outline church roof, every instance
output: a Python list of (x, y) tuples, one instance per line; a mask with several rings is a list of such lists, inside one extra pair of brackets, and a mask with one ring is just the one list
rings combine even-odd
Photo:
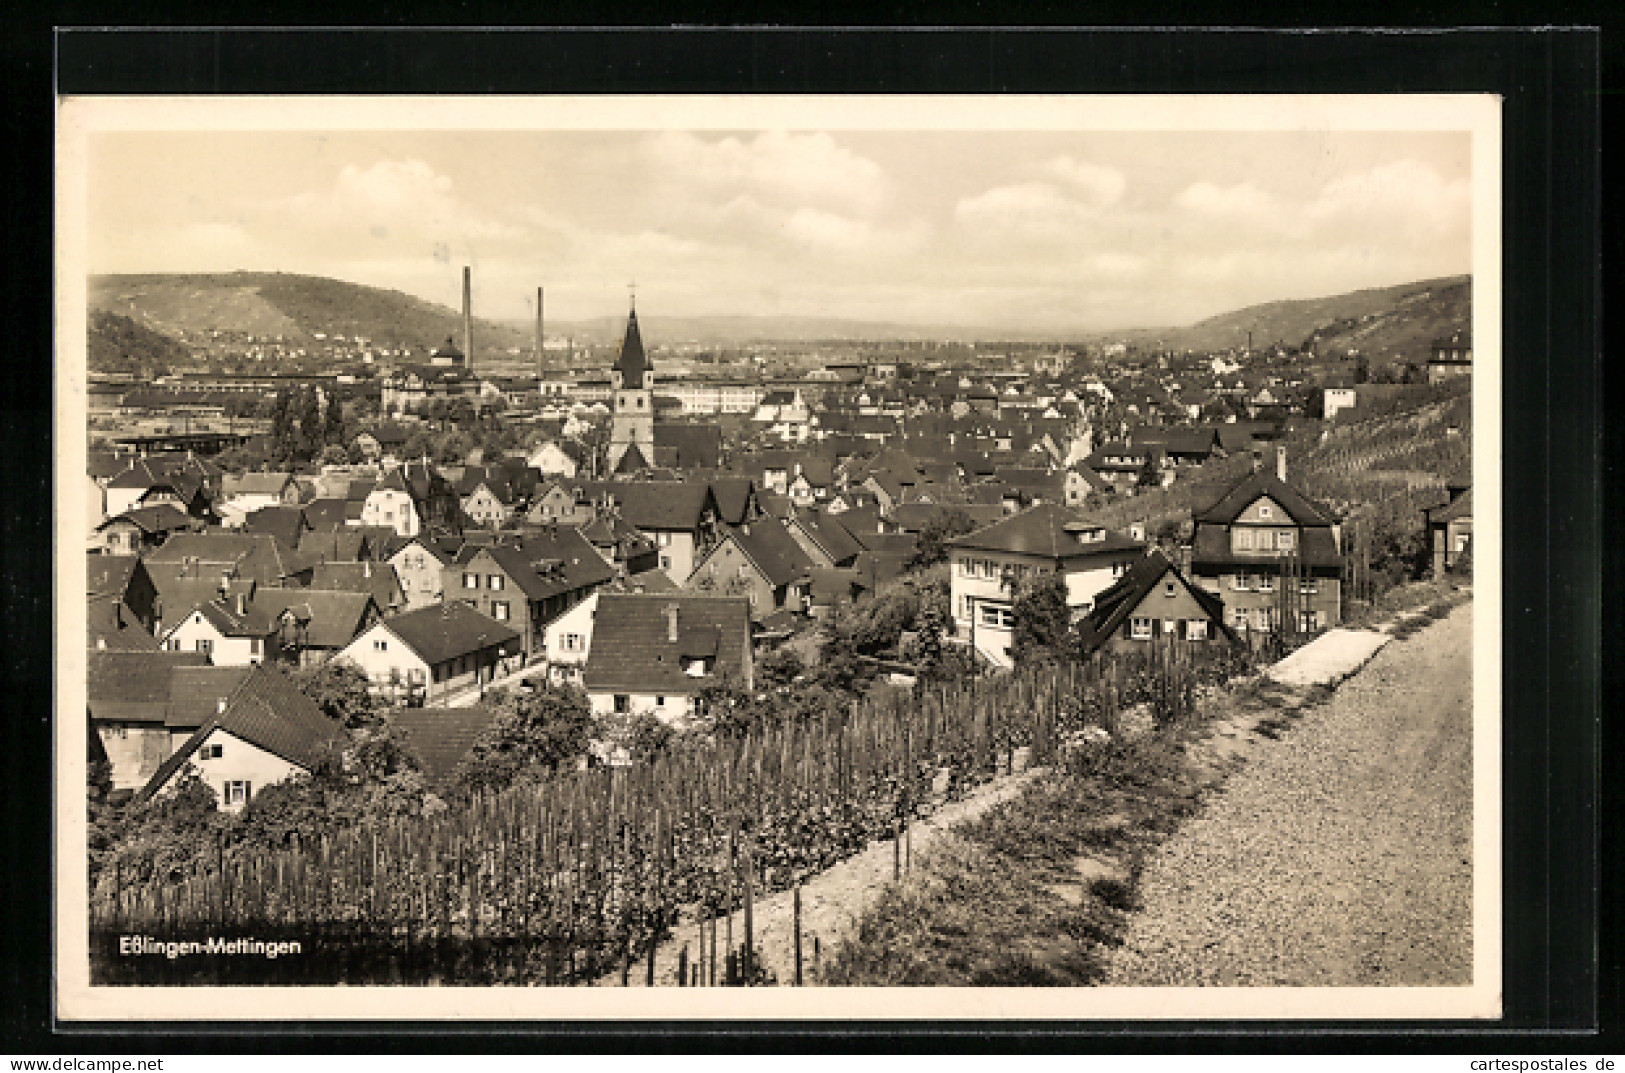
[(619, 354), (613, 368), (620, 373), (622, 386), (628, 388), (644, 388), (644, 375), (651, 370), (645, 354), (634, 308), (630, 313), (624, 338)]

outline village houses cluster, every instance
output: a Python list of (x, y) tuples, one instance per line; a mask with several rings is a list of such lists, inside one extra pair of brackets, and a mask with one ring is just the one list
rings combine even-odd
[[(1154, 640), (1206, 646), (1280, 628), (1283, 606), (1308, 633), (1340, 622), (1345, 554), (1339, 516), (1295, 489), (1278, 441), (1317, 393), (1327, 419), (1358, 412), (1369, 395), (1337, 380), (1306, 384), (1263, 363), (1243, 367), (1220, 358), (1119, 366), (1116, 375), (1085, 370), (1051, 350), (1000, 372), (910, 369), (895, 356), (773, 386), (695, 379), (663, 382), (632, 310), (612, 366), (571, 383), (479, 377), (450, 340), (424, 365), (392, 367), (378, 377), (378, 417), (351, 438), (359, 463), (306, 472), (223, 472), (208, 451), (225, 441), (205, 434), (141, 437), (89, 456), (88, 717), (118, 790), (150, 797), (192, 766), (230, 809), (310, 763), (335, 730), (284, 670), (344, 659), (364, 671), (376, 694), (396, 704), (428, 766), (448, 771), (479, 729), (481, 696), (531, 678), (583, 688), (595, 713), (645, 714), (680, 723), (706, 685), (726, 679), (750, 688), (758, 655), (843, 613), (918, 564), (927, 541), (940, 543), (951, 586), (951, 635), (991, 669), (1010, 667), (1016, 586), (1030, 574), (1059, 574), (1082, 638), (1107, 651)], [(415, 412), (433, 398), (467, 395), (566, 416), (541, 423), (522, 451), (450, 465), (405, 455)], [(1194, 513), (1185, 547), (1163, 548), (1138, 524), (1112, 528), (1093, 519), (1095, 505), (1172, 483), (1212, 459), (1240, 456), (1252, 462), (1212, 505)], [(1429, 521), (1440, 569), (1471, 543), (1471, 494), (1462, 485)], [(1439, 377), (1470, 367), (1470, 343), (1458, 337), (1435, 346)], [(731, 415), (743, 432), (725, 434), (714, 415)], [(945, 514), (963, 523), (944, 534)]]

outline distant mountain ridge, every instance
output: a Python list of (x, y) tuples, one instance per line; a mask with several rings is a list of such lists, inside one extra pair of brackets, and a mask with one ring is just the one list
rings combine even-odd
[[(1152, 329), (1028, 330), (919, 325), (828, 317), (730, 316), (665, 317), (640, 313), (645, 336), (653, 345), (687, 343), (722, 346), (779, 342), (848, 341), (897, 342), (937, 340), (1079, 343), (1119, 341), (1161, 349), (1221, 350), (1247, 345), (1249, 329), (1256, 349), (1279, 341), (1294, 347), (1313, 337), (1321, 351), (1342, 353), (1354, 346), (1377, 362), (1425, 359), (1429, 340), (1470, 324), (1471, 277), (1456, 276), (1316, 298), (1274, 301), (1215, 316), (1189, 326)], [(174, 339), (222, 328), (284, 338), (298, 346), (320, 345), (318, 335), (366, 338), (373, 346), (425, 350), (453, 337), (461, 345), (461, 312), (399, 291), (321, 277), (265, 272), (92, 276), (89, 289), (90, 308), (117, 314)], [(514, 348), (527, 355), (535, 343), (531, 324), (475, 317), (476, 360), (502, 360)], [(548, 336), (572, 336), (578, 346), (615, 344), (624, 328), (624, 317), (614, 316), (572, 322), (548, 321)]]

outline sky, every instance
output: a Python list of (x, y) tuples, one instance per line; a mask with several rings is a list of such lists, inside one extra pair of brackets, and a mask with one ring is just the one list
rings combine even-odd
[(549, 321), (619, 316), (635, 283), (639, 313), (648, 316), (818, 316), (927, 325), (1042, 329), (1176, 326), (1259, 302), (1320, 296), (1471, 271), (1470, 137), (1462, 132), (1277, 131), (1273, 132), (704, 130), (499, 131), (100, 131), (88, 140), (88, 265), (91, 272), (281, 271), (321, 275), (400, 290), (457, 308), (463, 264), (473, 267), (475, 312), (487, 318), (530, 319), (537, 286), (544, 286)]

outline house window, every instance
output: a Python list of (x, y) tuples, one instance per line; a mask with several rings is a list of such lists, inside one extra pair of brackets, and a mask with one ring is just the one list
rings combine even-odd
[(1300, 579), (1299, 584), (1299, 590), (1301, 594), (1312, 595), (1318, 593), (1318, 580), (1312, 577), (1305, 577)]
[(972, 618), (974, 613), (974, 601), (972, 597), (965, 595), (961, 597), (961, 612), (960, 617), (964, 619)]
[(668, 570), (672, 568), (672, 559), (670, 555), (661, 554), (659, 558), (660, 564), (660, 568), (664, 570)]
[(1014, 619), (1013, 609), (1001, 606), (983, 604), (981, 610), (981, 621), (984, 626), (1006, 629), (1013, 629)]
[(510, 617), (510, 604), (506, 601), (493, 601), (491, 605), (494, 619), (498, 621), (508, 621)]
[(501, 591), (504, 587), (504, 579), (503, 575), (489, 575), (487, 580), (488, 582), (488, 588), (492, 591)]
[(664, 707), (666, 699), (664, 695), (657, 695), (655, 699), (655, 703), (657, 707)]
[(477, 574), (464, 572), (463, 577), (463, 587), (466, 589), (479, 589), (479, 577)]
[(1268, 574), (1260, 575), (1258, 586), (1258, 591), (1265, 593), (1273, 592), (1275, 588), (1275, 580), (1273, 576)]
[(229, 780), (224, 785), (224, 802), (225, 806), (241, 805), (245, 804), (251, 795), (251, 783), (246, 780)]
[(1232, 610), (1232, 625), (1238, 629), (1246, 629), (1248, 626), (1248, 613), (1246, 609), (1242, 608), (1237, 608)]
[(1273, 517), (1273, 510), (1271, 506), (1267, 504), (1262, 504), (1259, 509), (1259, 517), (1263, 519), (1269, 519)]
[(1186, 620), (1186, 639), (1193, 641), (1202, 641), (1207, 639), (1207, 621), (1203, 619)]
[(1175, 582), (1171, 581), (1165, 583), (1164, 592), (1165, 598), (1171, 598), (1175, 596), (1176, 592), (1176, 587)]
[(668, 547), (671, 543), (671, 533), (664, 531), (657, 531), (656, 535), (656, 543), (658, 547)]
[(1135, 640), (1149, 640), (1152, 635), (1152, 629), (1153, 619), (1146, 617), (1133, 617), (1131, 621), (1131, 638)]
[(1282, 550), (1289, 550), (1293, 547), (1294, 541), (1294, 534), (1290, 531), (1282, 531), (1277, 534), (1277, 547)]
[(622, 694), (616, 694), (613, 699), (614, 712), (624, 714), (629, 711), (630, 703), (629, 696)]
[(223, 744), (210, 744), (202, 747), (201, 754), (203, 759), (217, 759), (223, 756)]
[(1238, 530), (1236, 534), (1236, 545), (1238, 549), (1245, 549), (1250, 550), (1252, 547), (1252, 535), (1250, 531), (1246, 530)]
[(196, 641), (195, 646), (197, 651), (207, 654), (211, 653), (213, 648), (212, 639), (201, 638)]
[(250, 653), (254, 656), (258, 656), (262, 654), (262, 640), (256, 637), (250, 639)]
[(388, 650), (387, 640), (375, 640), (373, 643), (373, 651), (384, 652)]
[(1169, 619), (1162, 620), (1162, 634), (1171, 637), (1177, 633), (1177, 620)]

